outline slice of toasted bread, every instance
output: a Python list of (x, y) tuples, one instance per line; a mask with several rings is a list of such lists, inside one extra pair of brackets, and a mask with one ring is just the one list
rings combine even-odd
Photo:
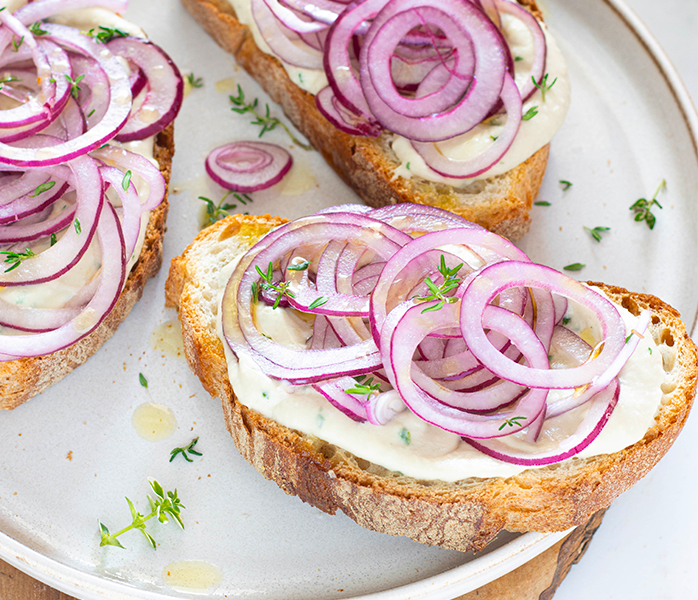
[[(167, 193), (161, 204), (151, 213), (147, 226), (144, 243), (139, 258), (131, 270), (115, 307), (99, 326), (89, 335), (69, 347), (48, 355), (25, 358), (0, 363), (0, 409), (13, 409), (60, 380), (88, 359), (111, 337), (142, 295), (147, 279), (156, 275), (162, 263), (162, 251), (168, 205)], [(174, 154), (174, 128), (171, 124), (156, 136), (154, 154), (167, 186), (170, 178), (172, 158)]]
[[(248, 27), (238, 22), (231, 6), (226, 0), (182, 0), (184, 6), (217, 43), (237, 60), (275, 101), (280, 104), (288, 117), (342, 178), (368, 205), (376, 207), (402, 202), (412, 202), (436, 206), (458, 214), (514, 241), (520, 239), (529, 229), (532, 203), (538, 193), (547, 165), (550, 144), (544, 146), (523, 163), (506, 173), (459, 188), (431, 182), (425, 179), (396, 177), (392, 171), (400, 164), (390, 146), (391, 134), (385, 133), (378, 138), (358, 137), (341, 132), (322, 116), (316, 107), (314, 96), (294, 85), (278, 59), (259, 50)], [(532, 0), (520, 2), (537, 14), (537, 8)]]
[(693, 401), (697, 377), (697, 352), (675, 310), (654, 296), (632, 293), (617, 287), (593, 283), (617, 303), (636, 315), (645, 308), (652, 311), (650, 331), (662, 354), (666, 377), (662, 387), (662, 404), (654, 424), (641, 441), (618, 452), (527, 470), (513, 477), (471, 478), (451, 483), (417, 480), (382, 468), (325, 441), (288, 428), (265, 417), (245, 406), (245, 398), (237, 398), (228, 379), (226, 360), (216, 324), (221, 294), (226, 282), (219, 279), (220, 268), (251, 247), (264, 234), (285, 221), (278, 218), (234, 215), (202, 231), (180, 257), (173, 259), (166, 285), (167, 305), (178, 308), (188, 363), (211, 396), (220, 396), (228, 428), (241, 454), (265, 477), (274, 481), (285, 491), (333, 515), (339, 509), (366, 528), (393, 535), (403, 535), (425, 544), (463, 551), (482, 549), (502, 528), (511, 531), (562, 531), (586, 521), (595, 512), (604, 508), (646, 474), (668, 450), (684, 424)]

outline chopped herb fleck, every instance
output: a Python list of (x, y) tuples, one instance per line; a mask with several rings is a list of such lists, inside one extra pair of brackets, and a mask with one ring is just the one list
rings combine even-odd
[(57, 238), (55, 233), (51, 233), (50, 240), (50, 246), (54, 246), (57, 241)]
[(47, 34), (48, 32), (42, 29), (41, 28), (42, 23), (38, 21), (31, 24), (28, 29), (33, 35), (38, 36)]
[(30, 195), (30, 197), (35, 197), (51, 189), (55, 186), (56, 182), (54, 181), (48, 181), (38, 186)]
[(13, 48), (13, 52), (17, 53), (22, 44), (24, 39), (23, 35), (17, 42), (17, 39), (13, 36), (12, 42)]
[(404, 442), (405, 445), (410, 445), (411, 443), (411, 433), (407, 429), (403, 427), (400, 431), (399, 434), (400, 439)]
[(307, 270), (310, 264), (310, 261), (306, 260), (302, 262), (297, 264), (292, 264), (288, 266), (287, 265), (287, 270), (296, 271), (302, 271)]
[(122, 180), (122, 187), (124, 191), (128, 191), (130, 185), (132, 174), (131, 170), (127, 170)]
[(569, 317), (565, 316), (564, 318), (563, 316), (562, 323), (563, 325), (567, 325), (571, 321), (571, 317)]
[(561, 186), (563, 191), (565, 191), (569, 189), (573, 184), (571, 182), (564, 180), (559, 180), (559, 182)]
[(535, 204), (533, 205), (542, 206), (551, 206), (551, 203), (547, 201), (537, 201), (533, 203)]
[(520, 420), (526, 420), (526, 416), (516, 416), (509, 419), (505, 419), (501, 426), (499, 428), (500, 432), (505, 426), (515, 427), (519, 427), (519, 428), (523, 427), (523, 424), (518, 422)]
[(148, 382), (145, 376), (141, 373), (139, 373), (139, 381), (141, 386), (147, 389), (148, 387)]
[(587, 265), (580, 263), (573, 263), (563, 267), (564, 270), (571, 271), (580, 271)]
[(87, 35), (94, 38), (99, 42), (105, 44), (112, 40), (113, 38), (118, 37), (128, 37), (128, 33), (115, 28), (110, 28), (99, 26), (98, 30), (90, 29)]
[(530, 108), (529, 108), (527, 112), (526, 113), (522, 115), (522, 120), (527, 121), (531, 119), (538, 114), (538, 106), (534, 106)]
[(77, 234), (80, 235), (81, 233), (81, 226), (80, 222), (78, 218), (75, 218), (74, 221), (74, 227)]
[[(344, 390), (347, 394), (366, 395), (368, 401), (373, 394), (377, 394), (381, 392), (380, 383), (373, 383), (373, 378), (369, 378), (365, 383), (362, 383), (355, 377), (357, 384), (349, 389)], [(361, 376), (362, 380), (366, 376)]]
[(187, 462), (193, 462), (193, 460), (189, 458), (188, 454), (199, 456), (203, 454), (193, 449), (195, 448), (199, 438), (198, 436), (193, 439), (191, 443), (187, 446), (173, 449), (170, 457), (169, 462), (172, 462), (177, 455), (181, 453), (184, 458)]
[(321, 296), (317, 298), (307, 307), (310, 309), (314, 309), (319, 307), (327, 303), (329, 299), (326, 297)]
[(598, 227), (590, 228), (584, 226), (584, 230), (590, 233), (594, 240), (601, 243), (602, 238), (601, 234), (610, 230), (610, 228), (608, 227), (596, 226)]
[(199, 88), (203, 87), (204, 83), (203, 82), (203, 78), (199, 77), (195, 77), (194, 72), (187, 74), (186, 78), (189, 85), (193, 88)]

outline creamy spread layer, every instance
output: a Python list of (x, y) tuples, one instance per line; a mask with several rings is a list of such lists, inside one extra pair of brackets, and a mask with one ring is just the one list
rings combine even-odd
[[(471, 477), (510, 477), (530, 467), (509, 464), (490, 457), (476, 450), (457, 435), (427, 423), (405, 408), (386, 426), (376, 426), (367, 422), (359, 423), (347, 417), (310, 386), (299, 386), (271, 378), (264, 374), (250, 357), (243, 355), (237, 360), (226, 344), (219, 323), (218, 328), (226, 353), (229, 379), (236, 394), (244, 404), (265, 416), (288, 427), (319, 438), (344, 449), (367, 461), (417, 479), (435, 479), (451, 482)], [(615, 452), (641, 440), (654, 421), (662, 399), (661, 385), (665, 378), (660, 352), (650, 335), (646, 335), (620, 374), (621, 391), (619, 400), (609, 421), (596, 439), (576, 457), (581, 458)], [(255, 318), (258, 328), (276, 342), (296, 348), (306, 348), (312, 334), (312, 322), (300, 316), (292, 309), (273, 308), (257, 302)], [(587, 410), (586, 405), (547, 421), (534, 448), (539, 451), (554, 448), (558, 441), (573, 433)], [(591, 343), (596, 343), (594, 316), (587, 310), (571, 304), (566, 317), (567, 327)], [(638, 319), (621, 307), (617, 307), (629, 333)], [(520, 433), (514, 444), (523, 451), (533, 449)], [(235, 269), (236, 261), (222, 271), (218, 280), (225, 282)], [(394, 402), (402, 403), (396, 392)]]
[[(547, 42), (546, 69), (548, 85), (555, 80), (555, 84), (545, 92), (544, 101), (542, 91), (538, 90), (524, 103), (523, 110), (524, 115), (534, 106), (537, 112), (534, 118), (523, 121), (512, 145), (499, 162), (483, 173), (471, 179), (458, 179), (443, 177), (429, 168), (422, 157), (417, 153), (408, 139), (397, 135), (393, 136), (391, 146), (400, 163), (393, 174), (406, 178), (419, 177), (433, 182), (446, 184), (456, 187), (463, 187), (472, 181), (484, 179), (506, 172), (520, 164), (549, 142), (562, 124), (570, 105), (570, 84), (565, 60), (555, 40), (544, 23), (540, 23)], [(494, 142), (504, 123), (504, 116), (499, 116), (482, 123), (469, 132), (438, 144), (441, 153), (455, 160), (463, 160), (481, 151)], [(533, 37), (522, 22), (509, 14), (502, 14), (502, 31), (516, 61), (516, 81), (519, 87), (529, 78), (534, 52)], [(280, 61), (291, 80), (302, 89), (315, 95), (329, 83), (323, 70), (302, 69)], [(258, 48), (265, 53), (274, 56), (258, 27), (252, 14), (249, 0), (229, 0), (239, 21), (249, 27)]]

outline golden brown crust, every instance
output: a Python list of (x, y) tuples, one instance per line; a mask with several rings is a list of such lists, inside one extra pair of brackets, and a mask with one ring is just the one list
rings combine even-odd
[[(390, 149), (390, 134), (385, 133), (378, 138), (357, 137), (341, 132), (326, 120), (316, 108), (314, 96), (302, 90), (291, 81), (278, 59), (259, 50), (248, 27), (239, 23), (229, 3), (224, 0), (182, 0), (185, 7), (214, 40), (257, 80), (274, 101), (281, 105), (287, 116), (342, 178), (368, 205), (376, 207), (403, 202), (413, 202), (436, 206), (456, 213), (514, 241), (520, 239), (529, 229), (531, 207), (541, 185), (549, 154), (549, 145), (544, 146), (526, 161), (509, 172), (469, 186), (460, 190), (444, 184), (435, 184), (419, 178), (409, 179), (395, 177), (393, 171), (399, 163)], [(532, 0), (524, 0), (523, 4), (536, 14), (538, 9)]]
[[(146, 281), (157, 274), (162, 262), (162, 250), (168, 206), (167, 194), (158, 208), (152, 212), (147, 226), (144, 244), (139, 258), (130, 273), (115, 307), (105, 319), (91, 334), (69, 347), (49, 355), (19, 359), (14, 361), (0, 362), (0, 409), (13, 409), (63, 378), (93, 355), (114, 333), (142, 295)], [(169, 185), (172, 159), (174, 152), (174, 128), (172, 124), (157, 135), (154, 155), (167, 185)]]
[[(404, 535), (419, 542), (462, 551), (482, 549), (502, 528), (512, 531), (562, 531), (586, 521), (592, 513), (607, 507), (616, 497), (643, 477), (669, 449), (685, 422), (695, 394), (698, 354), (675, 310), (654, 296), (631, 293), (621, 288), (594, 283), (614, 300), (636, 315), (642, 309), (652, 310), (651, 332), (663, 355), (665, 372), (663, 406), (654, 425), (640, 442), (613, 454), (574, 460), (540, 469), (529, 469), (514, 477), (464, 480), (459, 482), (419, 481), (384, 470), (321, 440), (284, 427), (246, 407), (230, 387), (222, 344), (210, 320), (216, 310), (201, 301), (207, 275), (202, 269), (202, 257), (218, 252), (218, 262), (250, 247), (258, 237), (280, 223), (280, 219), (235, 215), (202, 231), (181, 256), (173, 259), (166, 287), (167, 303), (178, 308), (188, 362), (211, 395), (221, 397), (227, 426), (239, 451), (259, 472), (288, 492), (330, 514), (341, 510), (364, 527), (393, 535)], [(232, 238), (237, 245), (228, 255), (220, 251), (221, 243)]]

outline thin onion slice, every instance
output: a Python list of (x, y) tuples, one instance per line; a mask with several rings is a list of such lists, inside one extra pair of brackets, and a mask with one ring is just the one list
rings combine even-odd
[(208, 156), (205, 164), (207, 172), (214, 181), (223, 187), (232, 191), (248, 193), (265, 189), (279, 182), (291, 168), (293, 160), (290, 154), (284, 149), (276, 145), (257, 141), (238, 141), (214, 149)]

